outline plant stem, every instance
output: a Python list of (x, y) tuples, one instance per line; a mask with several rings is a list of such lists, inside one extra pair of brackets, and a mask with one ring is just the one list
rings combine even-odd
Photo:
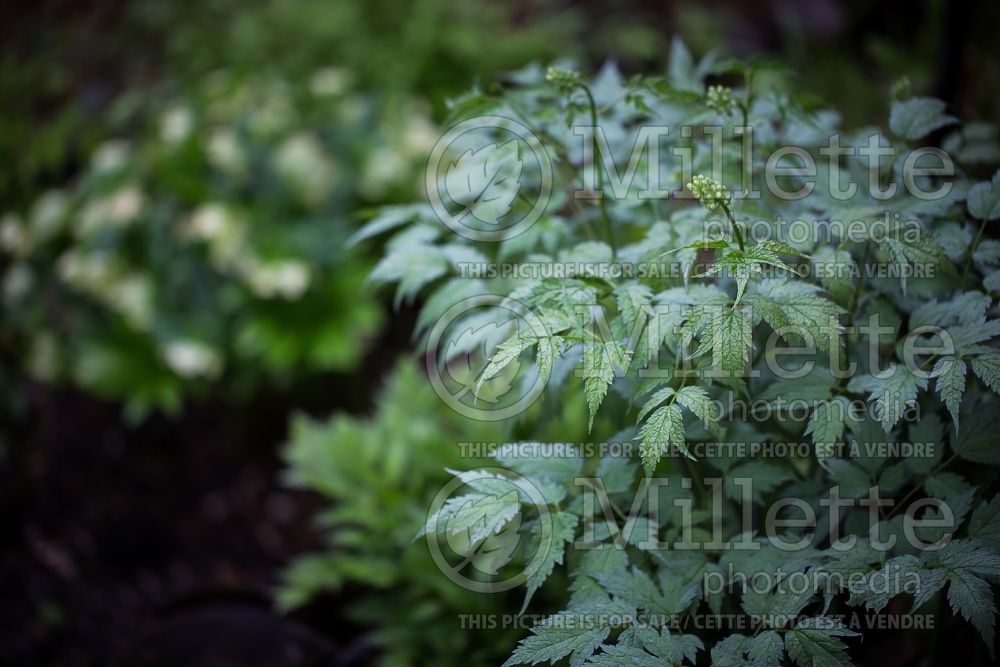
[(744, 240), (737, 223), (727, 204), (721, 204), (721, 205), (731, 224), (734, 235), (741, 251), (745, 250)]
[[(855, 288), (852, 295), (848, 310), (852, 326), (854, 321), (854, 312), (857, 306), (863, 281), (861, 277), (855, 282)], [(871, 243), (866, 241), (865, 244), (865, 249), (859, 269), (863, 272), (865, 271), (864, 267), (869, 259), (871, 250)]]
[(966, 259), (963, 272), (962, 281), (962, 290), (965, 287), (973, 256), (984, 232), (986, 222), (985, 218), (981, 223), (972, 244), (969, 249)]
[(617, 246), (613, 226), (608, 212), (603, 184), (603, 168), (597, 135), (598, 123), (598, 118), (596, 102), (588, 86), (582, 83), (578, 85), (587, 96), (590, 112), (592, 131), (592, 157), (596, 174), (597, 193), (601, 218), (607, 239), (612, 251), (612, 259), (617, 256)]
[[(917, 485), (912, 488), (893, 508), (886, 518), (886, 520), (890, 520), (921, 487), (922, 489), (922, 485)], [(958, 454), (953, 454), (950, 458), (945, 461), (938, 464), (926, 477), (930, 477), (934, 474), (941, 471), (957, 458)]]

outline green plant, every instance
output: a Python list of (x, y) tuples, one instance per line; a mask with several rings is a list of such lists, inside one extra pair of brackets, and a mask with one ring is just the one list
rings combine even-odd
[[(773, 63), (694, 58), (675, 41), (667, 76), (624, 79), (609, 66), (591, 83), (567, 69), (525, 70), (505, 90), (473, 93), (455, 102), (453, 119), (506, 116), (477, 148), (463, 144), (441, 161), (438, 197), (451, 196), (451, 209), (432, 204), (385, 209), (359, 237), (397, 229), (372, 280), (397, 284), (398, 299), (427, 293), (420, 334), (469, 296), (494, 296), (499, 305), (457, 321), (442, 341), (427, 340), (442, 369), (479, 363), (480, 372), (462, 375), (444, 388), (480, 398), (462, 407), (469, 416), (538, 382), (545, 387), (533, 403), (508, 420), (509, 438), (545, 439), (565, 397), (583, 393), (573, 421), (591, 434), (558, 455), (536, 446), (497, 456), (508, 472), (464, 473), (466, 492), (435, 508), (421, 531), (431, 544), (465, 535), (457, 564), (504, 544), (511, 525), (520, 537), (495, 579), (522, 571), (529, 601), (564, 561), (571, 579), (562, 610), (537, 624), (505, 663), (779, 665), (850, 665), (860, 628), (847, 613), (854, 608), (884, 613), (889, 604), (943, 614), (944, 603), (974, 626), (993, 655), (995, 612), (991, 587), (1000, 577), (995, 469), (1000, 453), (990, 430), (1000, 385), (999, 328), (993, 296), (1000, 285), (1000, 244), (982, 231), (1000, 216), (1000, 172), (987, 182), (966, 171), (960, 153), (950, 170), (918, 173), (920, 143), (936, 131), (952, 146), (963, 131), (938, 100), (911, 96), (892, 102), (887, 131), (841, 131), (837, 113), (783, 91)], [(552, 163), (553, 188), (542, 216), (524, 230), (512, 222), (533, 210), (532, 194), (545, 192), (545, 160), (529, 168), (531, 145), (511, 150), (510, 125), (528, 128)], [(776, 522), (775, 502), (797, 498), (813, 520)], [(749, 624), (709, 628), (688, 622), (713, 614)], [(632, 161), (648, 127), (664, 130)], [(633, 164), (647, 178), (623, 179), (617, 170)], [(838, 497), (856, 506), (853, 512), (827, 511)], [(511, 221), (499, 242), (476, 242)], [(789, 145), (796, 161), (768, 161)], [(554, 436), (573, 443), (572, 426)], [(517, 311), (530, 326), (511, 324)]]
[(367, 266), (362, 254), (344, 248), (362, 194), (377, 202), (412, 196), (417, 183), (416, 163), (434, 137), (433, 125), (418, 103), (410, 103), (405, 114), (385, 117), (370, 99), (354, 90), (349, 71), (325, 68), (300, 83), (260, 74), (251, 79), (218, 72), (191, 91), (163, 91), (149, 102), (130, 96), (122, 105), (135, 107), (138, 129), (98, 147), (85, 171), (64, 189), (47, 192), (26, 211), (6, 214), (0, 227), (7, 264), (4, 276), (4, 345), (34, 377), (47, 381), (69, 380), (98, 396), (124, 401), (127, 416), (139, 420), (153, 407), (175, 413), (186, 395), (223, 385), (236, 396), (266, 381), (286, 383), (306, 373), (354, 368), (366, 339), (380, 325), (381, 307), (363, 287)]
[[(399, 361), (379, 398), (378, 407), (369, 419), (339, 414), (322, 423), (301, 415), (294, 419), (285, 453), (288, 484), (320, 493), (332, 505), (319, 516), (319, 524), (327, 534), (327, 551), (302, 557), (286, 571), (277, 602), (283, 609), (294, 609), (323, 592), (344, 593), (344, 618), (370, 627), (369, 641), (382, 652), (382, 665), (412, 665), (433, 654), (436, 665), (485, 664), (499, 660), (517, 635), (509, 630), (476, 636), (456, 631), (456, 615), (502, 611), (501, 601), (456, 588), (441, 574), (426, 550), (406, 548), (425, 520), (427, 506), (448, 476), (442, 467), (468, 466), (456, 444), (462, 438), (494, 440), (502, 433), (496, 425), (481, 423), (470, 430), (464, 420), (441, 404), (414, 362)], [(360, 587), (362, 594), (355, 597), (351, 586)]]

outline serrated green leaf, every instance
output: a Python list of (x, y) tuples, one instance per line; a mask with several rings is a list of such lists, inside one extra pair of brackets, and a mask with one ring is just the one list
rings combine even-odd
[(690, 385), (681, 388), (677, 393), (676, 402), (693, 413), (703, 424), (707, 428), (714, 428), (717, 424), (719, 416), (715, 412), (713, 402), (703, 387), (694, 385)]
[(879, 377), (864, 375), (852, 378), (848, 384), (848, 389), (853, 392), (869, 392), (869, 400), (875, 401), (874, 414), (887, 433), (897, 424), (907, 407), (915, 403), (918, 390), (927, 388), (927, 379), (916, 376), (904, 366), (891, 363)]
[(978, 220), (995, 220), (1000, 219), (1000, 170), (998, 170), (989, 182), (983, 182), (973, 185), (969, 190), (966, 197), (969, 213)]
[(770, 629), (749, 640), (747, 648), (747, 656), (752, 667), (775, 667), (781, 664), (784, 654), (784, 642), (780, 634)]
[(639, 438), (641, 442), (641, 459), (647, 474), (651, 474), (661, 456), (668, 451), (671, 445), (688, 456), (680, 407), (674, 404), (657, 408), (640, 429)]
[(816, 287), (803, 282), (774, 279), (762, 282), (755, 292), (747, 297), (747, 304), (786, 340), (807, 339), (825, 354), (832, 355), (833, 346), (841, 344), (839, 318), (844, 312), (836, 303), (820, 295)]
[(620, 344), (614, 341), (602, 342), (587, 342), (584, 346), (583, 357), (582, 361), (583, 365), (584, 388), (589, 414), (588, 431), (592, 429), (597, 410), (603, 401), (615, 376), (615, 359), (628, 358), (628, 353)]
[(850, 406), (846, 397), (839, 396), (831, 400), (818, 403), (811, 416), (805, 432), (806, 435), (812, 435), (816, 450), (816, 456), (821, 464), (833, 454), (835, 445), (841, 442)]
[(543, 662), (554, 664), (561, 659), (570, 656), (570, 665), (578, 667), (586, 661), (610, 634), (611, 628), (606, 625), (601, 625), (594, 615), (579, 612), (567, 611), (551, 617), (532, 629), (533, 634), (521, 640), (518, 646), (502, 667), (525, 664), (532, 665)]
[(944, 402), (952, 417), (957, 432), (959, 428), (959, 410), (966, 383), (967, 366), (965, 362), (955, 357), (951, 356), (938, 359), (931, 374), (936, 378), (935, 385), (939, 395)]
[(993, 391), (1000, 396), (1000, 353), (987, 353), (970, 359), (970, 363), (976, 376)]
[(992, 656), (993, 652), (995, 618), (996, 610), (990, 585), (982, 579), (968, 571), (960, 570), (953, 570), (948, 575), (949, 584), (947, 597), (953, 612), (959, 613), (975, 626), (982, 636)]
[[(578, 521), (576, 516), (567, 512), (559, 512), (549, 516), (549, 521), (536, 524), (534, 530), (534, 536), (541, 548), (548, 546), (538, 567), (534, 571), (530, 572), (526, 582), (527, 590), (521, 613), (525, 610), (534, 594), (542, 585), (552, 572), (555, 565), (563, 563), (566, 544), (572, 542)], [(549, 535), (542, 534), (543, 530), (549, 531)]]
[(843, 627), (840, 621), (827, 617), (818, 617), (805, 620), (785, 635), (785, 644), (789, 657), (801, 667), (852, 667), (853, 663), (847, 653), (846, 645), (838, 638), (844, 636), (854, 636), (858, 634)]
[(919, 139), (942, 127), (956, 123), (957, 119), (952, 116), (945, 114), (945, 103), (939, 99), (924, 97), (914, 97), (906, 100), (894, 102), (891, 109), (889, 121), (890, 128), (895, 135), (911, 141)]
[(996, 434), (995, 415), (978, 411), (967, 415), (963, 422), (963, 428), (956, 438), (952, 439), (952, 448), (963, 459), (974, 462), (995, 465), (1000, 465), (1000, 447), (996, 447)]
[(637, 423), (641, 423), (645, 416), (646, 416), (665, 401), (675, 395), (676, 391), (671, 387), (665, 387), (658, 390), (647, 400), (637, 417)]
[(979, 540), (990, 545), (995, 549), (1000, 549), (1000, 496), (994, 496), (988, 503), (984, 502), (974, 511), (969, 523), (968, 534), (969, 538)]

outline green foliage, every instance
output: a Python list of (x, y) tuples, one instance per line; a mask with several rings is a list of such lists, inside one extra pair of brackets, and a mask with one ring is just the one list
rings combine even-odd
[[(720, 150), (701, 126), (748, 124), (764, 135), (761, 154), (788, 140), (816, 158), (834, 133), (854, 143), (895, 141), (896, 160), (875, 170), (875, 185), (902, 182), (915, 141), (958, 124), (940, 101), (917, 97), (895, 102), (885, 121), (890, 134), (845, 132), (832, 110), (820, 110), (784, 89), (753, 85), (767, 65), (693, 56), (676, 40), (666, 76), (625, 79), (610, 65), (591, 81), (568, 69), (517, 72), (503, 91), (475, 93), (454, 108), (456, 119), (479, 114), (508, 116), (528, 125), (556, 162), (554, 192), (536, 229), (492, 244), (443, 234), (430, 206), (387, 210), (359, 235), (390, 234), (390, 253), (442, 257), (395, 278), (377, 270), (375, 278), (425, 302), (418, 336), (452, 304), (471, 294), (490, 294), (524, 306), (544, 324), (545, 334), (508, 329), (485, 344), (481, 378), (489, 381), (503, 371), (545, 382), (539, 399), (507, 427), (531, 439), (568, 439), (552, 422), (570, 396), (583, 396), (573, 415), (591, 441), (636, 444), (624, 454), (589, 453), (572, 472), (554, 478), (544, 457), (520, 460), (513, 472), (542, 490), (547, 506), (485, 491), (472, 475), (460, 477), (471, 490), (456, 506), (475, 511), (436, 529), (442, 534), (476, 527), (481, 542), (510, 530), (519, 514), (534, 517), (516, 528), (529, 544), (545, 514), (556, 517), (557, 548), (528, 579), (528, 600), (561, 562), (573, 581), (561, 610), (534, 626), (504, 664), (729, 665), (849, 666), (860, 628), (844, 623), (843, 613), (857, 607), (881, 612), (900, 595), (912, 599), (912, 609), (932, 610), (932, 599), (946, 599), (955, 616), (970, 621), (991, 651), (994, 637), (997, 525), (995, 470), (1000, 454), (990, 430), (1000, 383), (994, 299), (1000, 251), (982, 232), (995, 204), (990, 183), (978, 183), (959, 159), (950, 192), (927, 200), (904, 190), (874, 192), (861, 159), (823, 167), (863, 185), (849, 199), (835, 194), (836, 179), (819, 178), (805, 197), (784, 197), (771, 186), (755, 199), (736, 196), (766, 181), (764, 155), (739, 156), (740, 137), (725, 133)], [(663, 137), (663, 146), (690, 150), (693, 174), (670, 172), (672, 196), (643, 200), (635, 183), (623, 197), (604, 167), (589, 181), (580, 164), (581, 135), (567, 129), (595, 121), (605, 132), (595, 151), (622, 167), (628, 164), (637, 129), (649, 124), (692, 125), (693, 133)], [(782, 526), (781, 539), (807, 544), (782, 550), (760, 535), (767, 508), (781, 498), (796, 497), (815, 510), (835, 488), (841, 498), (864, 498), (875, 485), (893, 503), (867, 525), (860, 513), (842, 521), (822, 517), (814, 526)], [(754, 618), (757, 632), (679, 634), (668, 621), (724, 610)], [(448, 257), (554, 268), (469, 279)], [(571, 264), (668, 266), (660, 273), (559, 275), (555, 268)], [(933, 502), (919, 517), (939, 522), (914, 528), (924, 544), (948, 544), (938, 551), (914, 546), (904, 510), (915, 499), (945, 501), (951, 517)], [(748, 446), (791, 442), (809, 445), (792, 454), (767, 456)], [(531, 210), (527, 196), (505, 199), (500, 223)], [(701, 95), (709, 75), (739, 78), (743, 86)], [(521, 154), (517, 171), (522, 194), (542, 185)], [(804, 237), (778, 223), (793, 219), (812, 220)], [(595, 184), (601, 201), (573, 201), (574, 193)], [(762, 574), (771, 578), (764, 591), (747, 586), (745, 577)], [(796, 591), (782, 577), (804, 574), (810, 585)], [(702, 585), (713, 574), (729, 585), (719, 594)], [(709, 179), (712, 154), (733, 158)], [(654, 477), (668, 481), (655, 502), (647, 493)], [(525, 550), (499, 571), (528, 566)], [(763, 416), (737, 409), (750, 403), (769, 407)], [(706, 447), (715, 444), (744, 445), (733, 453)], [(500, 323), (499, 310), (473, 324)], [(906, 455), (905, 445), (928, 447)], [(876, 535), (892, 543), (876, 549)], [(851, 233), (833, 223), (853, 222)]]
[[(400, 362), (389, 378), (375, 413), (369, 419), (338, 415), (321, 422), (305, 416), (295, 417), (285, 454), (288, 484), (320, 493), (330, 506), (319, 515), (319, 525), (326, 535), (327, 550), (300, 558), (287, 570), (277, 600), (284, 609), (296, 608), (323, 592), (345, 592), (341, 607), (347, 619), (372, 627), (370, 639), (383, 653), (383, 665), (417, 665), (424, 655), (434, 655), (439, 665), (496, 664), (514, 640), (510, 631), (472, 633), (459, 631), (457, 615), (502, 612), (501, 601), (513, 602), (513, 598), (501, 596), (495, 599), (456, 588), (437, 568), (426, 549), (412, 548), (413, 539), (426, 521), (426, 508), (449, 475), (441, 466), (455, 467), (476, 464), (459, 456), (458, 440), (489, 441), (500, 437), (499, 427), (480, 423), (476, 429), (443, 405), (431, 389), (426, 377), (410, 362)], [(490, 521), (500, 521), (497, 514), (509, 510), (509, 503), (502, 507), (481, 505), (478, 510), (489, 510)], [(561, 560), (561, 554), (552, 549), (550, 568)], [(366, 594), (356, 598), (352, 586), (363, 586)]]
[(367, 267), (360, 253), (344, 250), (359, 189), (379, 198), (412, 192), (417, 157), (434, 137), (431, 122), (414, 107), (392, 150), (398, 156), (395, 171), (359, 172), (357, 158), (374, 150), (363, 138), (379, 120), (377, 110), (347, 84), (348, 72), (324, 72), (325, 82), (293, 87), (277, 77), (238, 78), (219, 71), (196, 89), (174, 94), (167, 91), (135, 116), (141, 127), (129, 138), (110, 140), (97, 148), (83, 172), (63, 189), (47, 192), (24, 213), (9, 213), (0, 224), (6, 258), (4, 326), (31, 376), (44, 381), (70, 381), (99, 396), (125, 402), (126, 414), (137, 420), (154, 408), (175, 413), (187, 395), (223, 385), (238, 395), (265, 382), (285, 383), (309, 372), (352, 369), (381, 318), (376, 301), (363, 289)]

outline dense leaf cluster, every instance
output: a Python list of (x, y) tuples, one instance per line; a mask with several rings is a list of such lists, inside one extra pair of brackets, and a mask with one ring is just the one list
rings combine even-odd
[[(993, 145), (963, 159), (961, 129), (939, 100), (916, 97), (892, 102), (886, 129), (840, 129), (835, 110), (814, 108), (784, 91), (779, 69), (770, 63), (743, 64), (710, 56), (698, 62), (677, 41), (666, 77), (624, 79), (609, 65), (589, 84), (561, 70), (546, 81), (540, 68), (518, 72), (502, 92), (474, 92), (454, 103), (455, 119), (487, 114), (515, 119), (539, 137), (556, 162), (556, 188), (544, 215), (530, 229), (496, 243), (474, 242), (447, 231), (428, 204), (383, 209), (360, 237), (393, 232), (373, 281), (396, 284), (398, 299), (425, 298), (417, 334), (422, 334), (452, 305), (471, 295), (494, 295), (525, 306), (544, 323), (543, 331), (482, 327), (483, 313), (454, 327), (483, 337), (452, 348), (442, 365), (482, 345), (489, 349), (479, 388), (515, 366), (546, 383), (541, 399), (507, 426), (509, 439), (552, 440), (551, 416), (575, 404), (594, 441), (637, 442), (633, 456), (596, 456), (581, 447), (576, 457), (496, 457), (514, 479), (527, 480), (542, 494), (500, 493), (502, 474), (466, 475), (467, 494), (453, 499), (430, 518), (421, 533), (466, 534), (473, 556), (509, 529), (525, 536), (504, 562), (524, 565), (546, 524), (544, 560), (526, 579), (528, 600), (557, 566), (565, 565), (572, 579), (563, 610), (535, 626), (513, 651), (506, 665), (569, 660), (569, 664), (850, 665), (849, 646), (858, 629), (842, 622), (851, 607), (882, 611), (895, 596), (909, 596), (914, 612), (943, 594), (954, 613), (973, 623), (992, 654), (996, 614), (991, 587), (1000, 577), (1000, 532), (994, 465), (1000, 464), (1000, 451), (990, 430), (1000, 385), (995, 292), (1000, 286), (1000, 244), (982, 231), (1000, 216), (1000, 173), (983, 181), (1000, 156)], [(695, 127), (692, 135), (668, 134), (666, 146), (690, 150), (691, 164), (684, 170), (663, 158), (675, 192), (697, 195), (656, 199), (612, 196), (609, 178), (602, 179), (603, 197), (579, 202), (588, 153), (627, 164), (637, 128), (650, 124)], [(861, 185), (851, 198), (838, 197), (824, 176), (805, 197), (785, 198), (764, 187), (767, 154), (790, 143), (819, 158), (833, 134), (846, 146), (863, 147), (872, 136), (897, 154), (881, 164), (872, 188), (864, 160), (856, 155), (819, 168)], [(895, 504), (880, 511), (870, 533), (866, 512), (854, 513), (836, 527), (822, 517), (816, 526), (782, 528), (784, 538), (808, 538), (808, 546), (789, 553), (741, 529), (747, 510), (758, 528), (766, 507), (781, 497), (797, 496), (816, 509), (834, 485), (845, 498), (862, 498), (875, 486)], [(467, 262), (547, 265), (577, 263), (638, 265), (665, 261), (681, 269), (677, 274), (645, 276), (469, 277), (461, 272)], [(935, 131), (958, 160), (949, 193), (927, 199), (887, 185), (912, 179), (930, 191), (940, 178), (907, 172), (906, 157)], [(923, 497), (944, 500), (953, 514), (952, 528), (917, 528), (927, 543), (951, 534), (944, 549), (922, 551), (903, 538), (907, 505)], [(809, 442), (809, 456), (695, 455), (697, 444), (756, 443)], [(687, 631), (669, 622), (711, 613), (745, 615), (759, 622), (747, 632)], [(774, 345), (800, 345), (807, 338), (809, 354), (782, 366), (805, 372), (779, 377), (767, 362)], [(628, 509), (651, 475), (670, 479), (654, 508), (650, 500)], [(763, 419), (713, 408), (742, 400), (774, 405)], [(570, 129), (593, 118), (608, 141), (591, 149)], [(601, 478), (609, 503), (587, 504), (580, 476)], [(908, 357), (906, 350), (943, 332), (953, 345)], [(754, 127), (754, 153), (742, 152), (735, 124)], [(930, 443), (930, 456), (900, 455), (902, 443)], [(763, 591), (745, 585), (746, 575), (771, 574), (773, 583)], [(807, 236), (789, 234), (780, 220), (809, 220)], [(703, 585), (709, 573), (718, 573), (729, 586), (721, 595)], [(794, 591), (783, 577), (805, 573), (815, 585)], [(782, 411), (782, 399), (809, 401), (805, 415)], [(713, 152), (729, 158), (712, 180), (692, 176), (711, 172)], [(501, 187), (533, 186), (531, 173), (499, 181)], [(856, 221), (856, 234), (827, 234), (837, 221)], [(699, 550), (666, 549), (661, 542), (706, 542)], [(856, 575), (839, 587), (821, 586), (831, 573)], [(633, 326), (654, 311), (662, 316), (659, 329)], [(874, 548), (871, 536), (898, 538), (890, 549)], [(738, 479), (754, 482), (748, 511)], [(729, 197), (748, 186), (747, 176), (760, 198)], [(511, 215), (525, 212), (529, 204), (511, 196)], [(729, 93), (705, 88), (706, 82), (733, 83)], [(713, 145), (710, 126), (723, 127), (721, 147)], [(803, 180), (791, 175), (782, 188), (793, 191)], [(861, 415), (844, 409), (851, 402), (868, 405)], [(867, 325), (887, 329), (879, 336), (863, 335)], [(582, 539), (607, 548), (577, 549)], [(678, 510), (678, 500), (694, 508), (688, 517)], [(509, 320), (496, 309), (495, 325)], [(855, 548), (837, 548), (853, 536)], [(759, 549), (736, 548), (757, 540)], [(938, 517), (934, 507), (919, 516)]]

